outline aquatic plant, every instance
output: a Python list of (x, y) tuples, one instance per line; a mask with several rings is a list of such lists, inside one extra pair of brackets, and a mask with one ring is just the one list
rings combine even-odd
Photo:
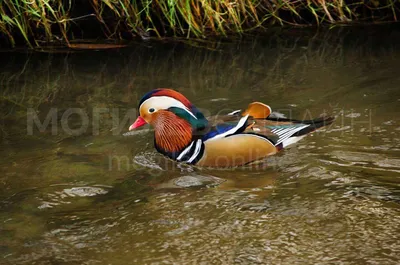
[(18, 43), (24, 43), (32, 47), (52, 43), (59, 43), (70, 45), (70, 41), (79, 38), (96, 38), (100, 37), (113, 40), (120, 40), (138, 37), (144, 38), (155, 37), (173, 37), (202, 38), (213, 36), (227, 36), (255, 30), (261, 30), (274, 25), (294, 25), (298, 26), (311, 25), (370, 22), (386, 22), (397, 21), (397, 15), (400, 9), (397, 0), (370, 1), (320, 0), (207, 0), (192, 1), (188, 0), (91, 0), (80, 3), (74, 1), (48, 0), (2, 0), (0, 4), (0, 37), (14, 46)]

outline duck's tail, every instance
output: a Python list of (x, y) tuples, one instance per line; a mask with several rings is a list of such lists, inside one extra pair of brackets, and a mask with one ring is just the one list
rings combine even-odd
[(331, 124), (335, 121), (335, 117), (329, 116), (323, 116), (316, 119), (311, 120), (295, 121), (295, 123), (297, 123), (306, 124), (311, 125), (307, 127), (294, 134), (293, 136), (301, 136), (312, 132), (320, 128), (327, 126)]
[(284, 130), (280, 129), (274, 129), (271, 131), (279, 135), (279, 139), (276, 144), (276, 145), (279, 150), (297, 142), (303, 138), (306, 135), (318, 129), (329, 125), (333, 123), (336, 117), (328, 116), (323, 116), (312, 120), (299, 120), (280, 118), (268, 118), (268, 120), (285, 123), (291, 123), (296, 126), (293, 126), (293, 130), (289, 124), (289, 129)]

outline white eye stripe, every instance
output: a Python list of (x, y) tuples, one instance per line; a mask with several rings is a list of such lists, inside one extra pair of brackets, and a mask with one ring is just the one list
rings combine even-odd
[(173, 107), (177, 107), (183, 109), (196, 119), (198, 118), (181, 102), (171, 97), (165, 96), (153, 96), (143, 102), (140, 106), (140, 107), (144, 105), (145, 104), (149, 104), (150, 108), (149, 109), (153, 108), (156, 110), (163, 109), (167, 109)]

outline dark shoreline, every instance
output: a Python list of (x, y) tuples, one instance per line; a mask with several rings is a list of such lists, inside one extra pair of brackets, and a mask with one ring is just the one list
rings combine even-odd
[[(102, 1), (89, 1), (77, 4), (73, 2), (55, 1), (46, 5), (40, 1), (15, 3), (11, 1), (3, 1), (0, 5), (0, 48), (24, 47), (33, 48), (50, 46), (76, 48), (82, 48), (82, 42), (86, 45), (85, 49), (90, 49), (86, 42), (101, 44), (114, 45), (124, 45), (132, 41), (165, 40), (175, 39), (180, 40), (195, 40), (206, 41), (220, 39), (235, 39), (244, 37), (248, 35), (257, 35), (267, 31), (277, 31), (288, 28), (340, 27), (345, 26), (373, 26), (377, 24), (397, 22), (397, 18), (400, 14), (400, 4), (395, 1), (370, 1), (363, 3), (355, 3), (348, 1), (327, 3), (323, 1), (260, 1), (256, 4), (252, 1), (233, 2), (224, 0), (197, 2), (192, 2), (188, 5), (183, 6), (182, 1), (173, 0), (168, 2), (161, 0), (151, 2), (151, 6), (145, 6), (146, 0), (140, 0), (132, 4), (127, 0), (121, 0), (107, 4)], [(98, 46), (93, 49), (102, 48)]]

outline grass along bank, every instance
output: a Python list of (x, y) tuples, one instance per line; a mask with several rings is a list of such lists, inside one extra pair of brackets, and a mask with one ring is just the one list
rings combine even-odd
[(374, 22), (396, 22), (400, 9), (399, 0), (365, 0), (357, 1), (335, 0), (224, 0), (200, 0), (196, 1), (184, 0), (92, 0), (85, 1), (39, 0), (2, 0), (0, 4), (0, 43), (7, 46), (26, 45), (30, 47), (38, 47), (50, 44), (58, 44), (71, 46), (70, 41), (78, 39), (87, 39), (100, 38), (114, 41), (154, 37), (158, 38), (169, 37), (203, 38), (235, 35), (276, 26), (288, 25), (294, 26), (329, 25)]

